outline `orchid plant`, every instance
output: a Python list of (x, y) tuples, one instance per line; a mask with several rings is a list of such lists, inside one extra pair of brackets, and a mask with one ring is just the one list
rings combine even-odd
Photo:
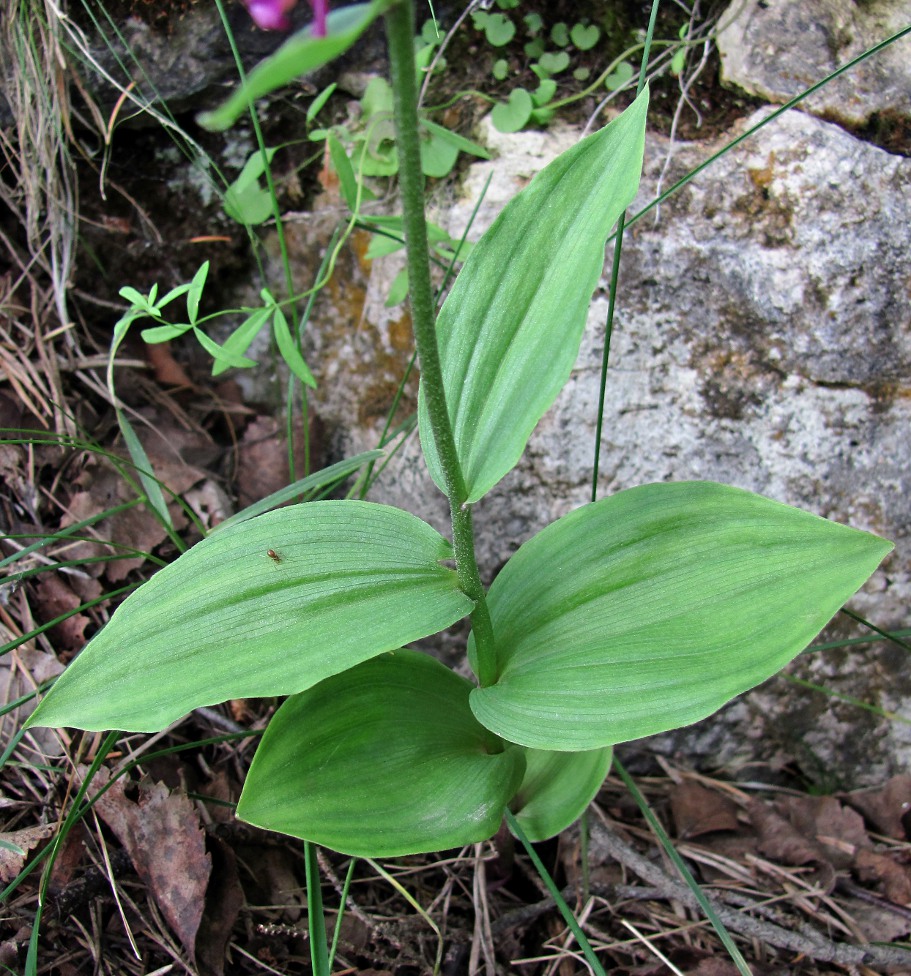
[[(315, 21), (250, 74), (244, 87), (202, 122), (223, 129), (255, 98), (341, 53), (379, 16), (386, 16), (414, 330), (421, 371), (419, 422), (424, 457), (433, 480), (450, 501), (452, 540), (404, 510), (363, 501), (320, 501), (286, 507), (218, 528), (131, 595), (57, 682), (30, 719), (30, 725), (158, 731), (196, 707), (251, 696), (287, 696), (262, 737), (237, 809), (239, 818), (354, 855), (391, 856), (456, 847), (492, 837), (508, 812), (533, 841), (555, 835), (580, 815), (597, 791), (610, 766), (613, 745), (697, 721), (776, 672), (801, 651), (893, 548), (882, 539), (733, 487), (703, 481), (642, 485), (584, 506), (547, 527), (520, 547), (487, 590), (475, 559), (472, 509), (517, 463), (533, 430), (571, 374), (612, 228), (636, 194), (643, 158), (648, 88), (616, 119), (555, 159), (512, 201), (473, 250), (437, 317), (429, 271), (418, 126), (412, 4), (403, 0), (375, 0), (331, 12), (314, 2)], [(468, 615), (470, 679), (406, 645), (436, 633)], [(249, 2), (265, 26), (282, 23), (288, 2)]]

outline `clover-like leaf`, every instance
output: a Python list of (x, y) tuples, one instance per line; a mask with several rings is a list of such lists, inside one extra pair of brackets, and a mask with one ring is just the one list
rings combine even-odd
[(370, 660), (287, 700), (274, 716), (256, 752), (237, 810), (238, 817), (258, 826), (303, 838), (347, 854), (375, 857), (397, 856), (452, 848), (485, 840), (498, 831), (507, 804), (523, 780), (525, 750), (502, 742), (476, 721), (467, 702), (472, 685), (431, 657), (410, 650), (398, 650)]
[(575, 47), (583, 51), (587, 51), (594, 47), (597, 43), (600, 37), (600, 29), (595, 25), (585, 25), (577, 22), (572, 28), (570, 32), (570, 38)]
[(496, 637), (497, 683), (472, 691), (471, 703), (478, 720), (502, 737), (532, 748), (572, 751), (597, 748), (686, 725), (713, 713), (730, 699), (769, 678), (799, 653), (866, 579), (892, 547), (889, 542), (739, 489), (706, 482), (643, 485), (581, 508), (547, 527), (518, 550), (491, 586), (489, 602)]
[(491, 113), (491, 121), (497, 130), (504, 133), (517, 132), (525, 125), (530, 117), (533, 107), (533, 100), (528, 91), (520, 87), (511, 91), (507, 102), (496, 104)]
[(458, 588), (455, 572), (440, 563), (451, 557), (451, 545), (430, 526), (404, 511), (367, 502), (325, 501), (292, 506), (246, 520), (205, 539), (155, 575), (120, 606), (104, 628), (64, 672), (30, 718), (30, 725), (145, 731), (159, 730), (194, 708), (236, 698), (294, 694), (375, 655), (439, 631), (472, 610), (473, 604)]

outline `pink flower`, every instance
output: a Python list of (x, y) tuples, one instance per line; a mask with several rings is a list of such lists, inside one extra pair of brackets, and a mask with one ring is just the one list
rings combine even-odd
[[(260, 28), (267, 30), (288, 30), (291, 24), (287, 14), (296, 4), (297, 0), (243, 0), (251, 17)], [(310, 4), (313, 10), (313, 19), (312, 32), (315, 37), (326, 37), (326, 23), (328, 4), (327, 0), (310, 0)]]

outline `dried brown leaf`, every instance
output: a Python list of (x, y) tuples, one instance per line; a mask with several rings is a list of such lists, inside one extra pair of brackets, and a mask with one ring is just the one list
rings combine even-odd
[(44, 623), (68, 613), (72, 615), (53, 627), (51, 632), (56, 647), (59, 651), (72, 652), (82, 648), (85, 643), (85, 628), (91, 621), (86, 614), (72, 612), (82, 605), (82, 601), (69, 584), (57, 572), (49, 571), (42, 574), (35, 589), (35, 615)]
[(849, 793), (844, 798), (851, 806), (859, 810), (875, 828), (880, 833), (899, 840), (908, 840), (909, 833), (905, 826), (905, 820), (911, 811), (911, 775), (902, 774), (891, 777), (882, 788)]
[(748, 815), (758, 835), (760, 849), (767, 857), (792, 865), (801, 865), (821, 860), (822, 853), (818, 845), (795, 828), (787, 818), (780, 813), (770, 804), (757, 801), (750, 804), (748, 808)]
[[(192, 955), (204, 907), (206, 890), (212, 867), (210, 858), (205, 849), (205, 835), (195, 806), (183, 793), (169, 791), (161, 784), (141, 785), (139, 801), (135, 803), (126, 796), (124, 783), (119, 778), (96, 802), (95, 809), (127, 851), (139, 875), (149, 886), (165, 917), (188, 952)], [(106, 771), (95, 779), (96, 786), (105, 786), (109, 776)]]
[(673, 787), (670, 797), (671, 809), (679, 838), (690, 838), (717, 831), (732, 831), (738, 829), (737, 804), (729, 797), (688, 780)]
[(245, 901), (243, 890), (239, 880), (235, 855), (230, 846), (217, 838), (211, 837), (212, 872), (207, 892), (204, 911), (196, 937), (196, 959), (201, 976), (223, 976), (225, 963), (225, 949), (230, 939), (234, 925)]
[(779, 810), (787, 816), (794, 828), (804, 836), (818, 843), (825, 859), (837, 869), (847, 868), (852, 864), (856, 852), (871, 845), (861, 816), (831, 796), (795, 796), (786, 798), (779, 803)]
[[(887, 908), (854, 898), (843, 898), (841, 904), (850, 915), (855, 924), (869, 942), (889, 943), (907, 936), (911, 930), (911, 920), (906, 918)], [(906, 970), (890, 971), (898, 976), (911, 974), (911, 963)]]
[(293, 871), (293, 866), (285, 851), (275, 848), (268, 848), (263, 850), (257, 861), (257, 875), (266, 893), (270, 904), (274, 906), (280, 906), (282, 917), (289, 922), (295, 922), (300, 918), (302, 908), (306, 903), (305, 894), (300, 881)]
[(56, 828), (54, 824), (44, 824), (7, 832), (0, 832), (0, 840), (6, 843), (16, 845), (23, 853), (0, 846), (0, 882), (9, 883), (20, 873), (28, 857), (28, 853), (42, 841), (50, 837)]
[(247, 427), (238, 448), (237, 481), (240, 506), (246, 506), (282, 488), (289, 482), (287, 445), (278, 421), (273, 418), (260, 416), (254, 419)]
[(860, 850), (857, 855), (855, 865), (858, 877), (862, 881), (879, 883), (885, 896), (888, 900), (904, 906), (911, 906), (911, 871), (907, 865), (898, 863), (886, 854), (870, 850)]

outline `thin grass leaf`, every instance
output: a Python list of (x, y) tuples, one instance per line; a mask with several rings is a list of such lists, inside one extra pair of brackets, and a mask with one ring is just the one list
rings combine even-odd
[(307, 910), (311, 963), (314, 976), (331, 976), (331, 964), (327, 945), (326, 924), (323, 907), (320, 872), (316, 846), (304, 840), (305, 878), (307, 897)]
[(154, 476), (154, 469), (138, 437), (123, 411), (118, 409), (116, 413), (118, 424), (150, 508), (166, 530), (172, 539), (177, 539), (177, 534), (159, 482)]
[(751, 970), (722, 922), (665, 831), (636, 784), (620, 761), (615, 759), (614, 766), (636, 802), (662, 847), (697, 900), (705, 915), (720, 938), (732, 961), (743, 976), (752, 976)]
[(512, 812), (507, 810), (505, 816), (507, 824), (514, 835), (519, 839), (542, 881), (553, 899), (555, 904), (572, 932), (586, 959), (596, 976), (607, 976), (604, 969), (572, 912), (533, 846), (518, 820)]
[(335, 91), (337, 87), (337, 82), (332, 82), (320, 93), (316, 96), (308, 107), (306, 114), (306, 120), (309, 124), (324, 106), (328, 100)]
[(491, 158), (489, 153), (485, 148), (458, 134), (425, 118), (420, 118), (419, 122), (420, 126), (432, 135), (445, 142), (462, 152), (487, 160)]
[(334, 464), (297, 481), (248, 506), (222, 522), (213, 529), (210, 535), (221, 532), (238, 523), (260, 515), (293, 500), (297, 500), (304, 496), (311, 495), (323, 489), (337, 484), (364, 465), (384, 456), (382, 449), (362, 453)]

